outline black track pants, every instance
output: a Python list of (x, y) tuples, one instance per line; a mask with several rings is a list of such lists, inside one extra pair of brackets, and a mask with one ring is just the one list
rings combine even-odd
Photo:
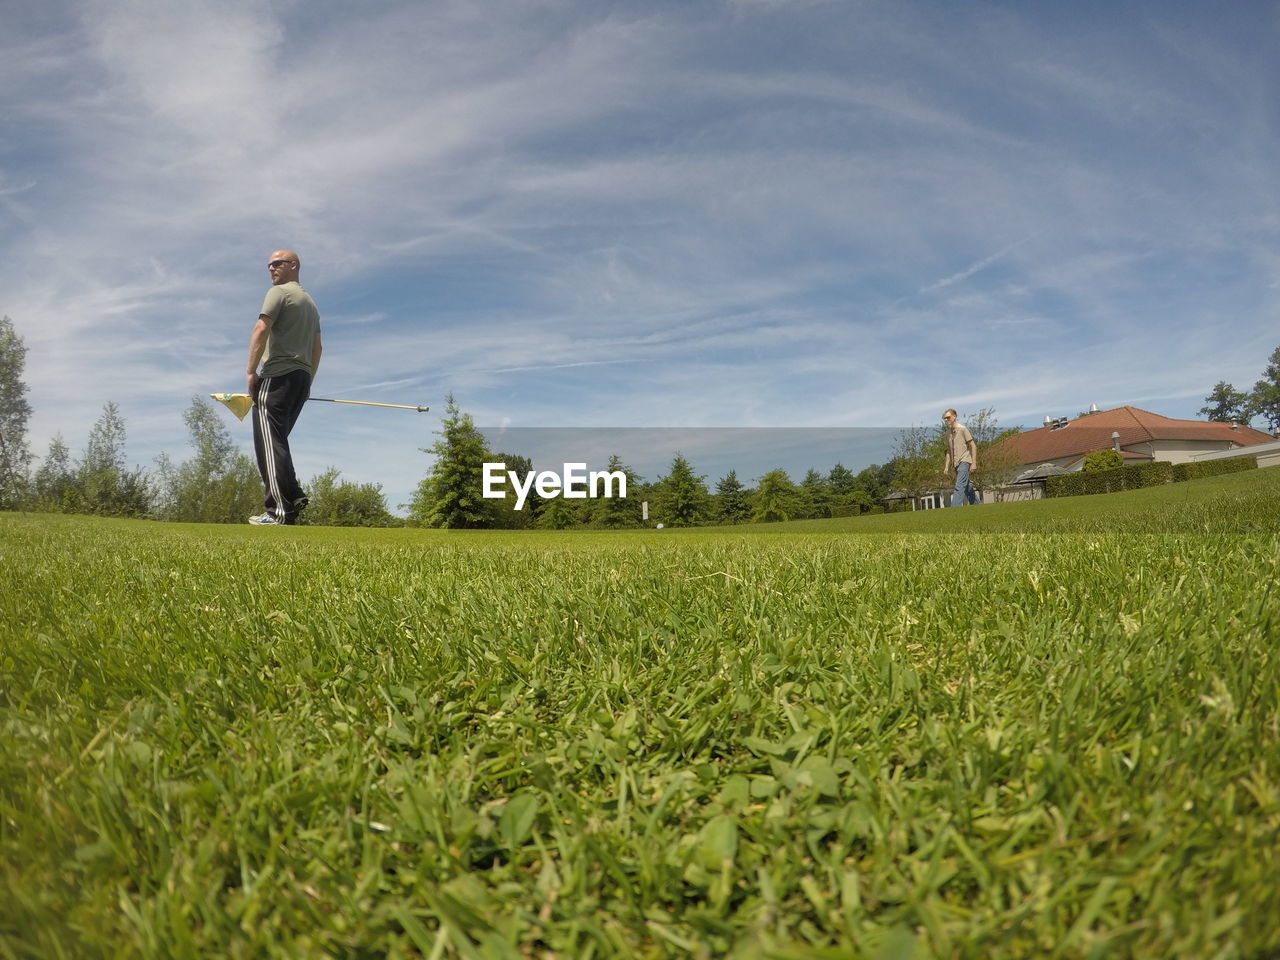
[(252, 414), (255, 450), (259, 472), (265, 489), (264, 505), (267, 512), (283, 523), (293, 523), (298, 513), (298, 503), (304, 496), (295, 474), (288, 438), (309, 395), (311, 375), (301, 369), (283, 375), (263, 378), (257, 387)]

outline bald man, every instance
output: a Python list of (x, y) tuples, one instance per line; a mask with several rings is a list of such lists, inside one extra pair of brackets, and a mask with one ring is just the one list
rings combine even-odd
[(295, 251), (277, 250), (270, 255), (268, 266), (272, 283), (251, 336), (247, 367), (247, 389), (254, 402), (252, 414), (257, 465), (265, 488), (264, 513), (248, 519), (253, 525), (292, 525), (308, 501), (296, 478), (288, 438), (306, 400), (319, 365), (322, 350), (319, 312), (313, 300), (299, 283), (300, 261)]

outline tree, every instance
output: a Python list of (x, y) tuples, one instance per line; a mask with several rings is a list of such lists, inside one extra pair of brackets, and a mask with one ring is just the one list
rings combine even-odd
[(1125, 464), (1122, 455), (1111, 447), (1107, 449), (1091, 452), (1085, 456), (1082, 468), (1083, 472), (1088, 473), (1103, 472), (1121, 467)]
[(492, 460), (484, 437), (475, 426), (470, 415), (461, 412), (453, 395), (449, 394), (446, 400), (446, 415), (437, 434), (441, 438), (431, 447), (422, 450), (437, 457), (430, 472), (420, 483), (409, 505), (409, 522), (414, 525), (447, 528), (486, 528), (495, 525), (495, 513), (491, 502), (483, 498), (483, 463)]
[(113, 497), (125, 468), (125, 424), (116, 403), (108, 402), (90, 432), (85, 450), (81, 459), (78, 473), (88, 505), (108, 501)]
[(359, 484), (348, 481), (339, 482), (340, 472), (335, 468), (331, 467), (323, 473), (313, 478), (309, 484), (309, 505), (300, 518), (306, 525), (318, 525), (352, 527), (387, 527), (397, 525), (397, 520), (388, 510), (380, 484), (371, 483)]
[(48, 452), (35, 472), (30, 493), (34, 509), (47, 512), (75, 512), (79, 509), (75, 472), (72, 467), (69, 449), (59, 433), (50, 441)]
[[(880, 468), (874, 465), (856, 475), (842, 464), (838, 462), (827, 475), (826, 483), (832, 508), (844, 508), (857, 507), (859, 512), (865, 512), (875, 507), (882, 494), (877, 473)], [(873, 490), (867, 489), (867, 478), (872, 478)]]
[(873, 503), (880, 503), (890, 492), (896, 479), (896, 469), (892, 462), (881, 465), (874, 464), (861, 470), (856, 476), (856, 489), (863, 491)]
[(1246, 414), (1248, 418), (1261, 417), (1267, 424), (1269, 430), (1273, 432), (1280, 431), (1280, 347), (1270, 355), (1268, 364), (1263, 373), (1263, 378), (1257, 381), (1250, 396)]
[[(531, 483), (520, 510), (515, 509), (519, 497), (512, 484), (508, 482), (501, 487), (503, 498), (489, 501), (494, 512), (495, 526), (505, 529), (526, 529), (533, 526), (548, 500), (540, 496)], [(489, 458), (490, 462), (502, 463), (507, 473), (514, 472), (519, 478), (525, 478), (534, 472), (534, 466), (530, 458), (520, 455), (496, 453)]]
[(158, 484), (161, 500), (158, 512), (165, 519), (183, 522), (240, 523), (252, 513), (260, 512), (262, 504), (262, 486), (255, 464), (249, 457), (239, 452), (216, 407), (201, 395), (196, 395), (184, 415), (195, 456), (174, 470), (165, 456), (160, 465)]
[(749, 515), (748, 492), (736, 475), (736, 470), (731, 469), (726, 475), (717, 482), (715, 497), (715, 516), (721, 524), (739, 524), (747, 521)]
[(829, 472), (826, 478), (826, 485), (836, 505), (845, 505), (850, 497), (858, 487), (857, 477), (841, 463), (837, 462)]
[(90, 432), (84, 456), (79, 466), (77, 478), (82, 510), (99, 515), (141, 517), (148, 513), (153, 497), (146, 474), (140, 467), (128, 472), (125, 467), (125, 422), (115, 402), (104, 404), (102, 414)]
[[(894, 484), (905, 493), (918, 497), (931, 490), (949, 487), (952, 481), (943, 471), (947, 445), (948, 427), (941, 425), (937, 427), (914, 426), (901, 431), (898, 435), (891, 464)], [(976, 489), (986, 492), (1002, 487), (1011, 479), (1019, 464), (1013, 451), (1004, 441), (1021, 432), (1021, 427), (1001, 428), (993, 408), (985, 408), (959, 419), (969, 430), (976, 446), (978, 470), (971, 473), (971, 481)]]
[(156, 472), (153, 486), (155, 495), (152, 504), (153, 513), (159, 520), (172, 520), (177, 512), (176, 490), (177, 486), (177, 470), (167, 452), (161, 451), (156, 458)]
[(534, 525), (541, 529), (559, 530), (578, 525), (582, 522), (582, 515), (580, 509), (561, 496), (547, 498), (534, 521)]
[(643, 525), (641, 504), (647, 495), (643, 479), (628, 466), (623, 464), (619, 455), (615, 454), (610, 457), (606, 470), (610, 473), (621, 472), (626, 476), (627, 496), (600, 497), (590, 502), (594, 505), (590, 509), (590, 521), (592, 525), (610, 528), (638, 527)]
[(894, 481), (897, 487), (914, 498), (947, 485), (947, 480), (943, 473), (946, 438), (946, 427), (912, 426), (901, 431), (896, 438), (893, 461)]
[(1022, 427), (1002, 428), (993, 408), (988, 407), (969, 415), (961, 421), (968, 427), (977, 447), (978, 453), (977, 461), (979, 469), (971, 475), (971, 483), (986, 497), (1008, 485), (1016, 474), (1021, 465), (1013, 448), (1004, 442), (1022, 432)]
[(26, 398), (27, 387), (22, 378), (25, 365), (26, 349), (24, 342), (17, 334), (10, 318), (5, 315), (0, 321), (0, 509), (14, 509), (22, 495), (31, 458), (27, 443), (27, 424), (32, 410)]
[(800, 498), (795, 519), (814, 518), (830, 518), (833, 497), (826, 477), (813, 468), (809, 468), (799, 485)]
[(694, 474), (691, 466), (683, 456), (677, 452), (667, 476), (660, 478), (654, 486), (655, 508), (653, 516), (668, 526), (692, 526), (703, 522), (710, 513), (711, 505), (710, 496), (705, 485), (705, 477)]
[(1214, 422), (1234, 422), (1247, 423), (1249, 418), (1248, 413), (1251, 395), (1237, 390), (1230, 384), (1220, 380), (1205, 399), (1206, 406), (1200, 408), (1199, 413)]
[(861, 489), (856, 489), (848, 498), (844, 506), (857, 507), (860, 513), (865, 513), (875, 508), (880, 504), (865, 490)]
[(756, 522), (776, 522), (789, 520), (795, 517), (801, 505), (800, 492), (783, 469), (777, 469), (764, 474), (751, 498), (752, 520)]

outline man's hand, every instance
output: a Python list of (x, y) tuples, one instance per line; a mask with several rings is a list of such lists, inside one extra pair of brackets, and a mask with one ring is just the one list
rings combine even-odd
[(256, 398), (257, 389), (261, 379), (256, 371), (251, 371), (246, 374), (247, 391), (251, 398)]

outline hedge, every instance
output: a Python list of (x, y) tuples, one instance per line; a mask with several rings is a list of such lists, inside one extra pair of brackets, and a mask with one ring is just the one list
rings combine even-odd
[(1250, 470), (1258, 468), (1256, 455), (1199, 462), (1192, 462), (1179, 464), (1174, 467), (1174, 481), (1180, 481), (1208, 477)]
[(1090, 473), (1076, 473), (1046, 478), (1045, 497), (1058, 497), (1109, 493), (1160, 485), (1173, 481), (1173, 465), (1163, 460), (1129, 465), (1115, 469)]
[(1117, 469), (1093, 473), (1076, 473), (1045, 478), (1045, 497), (1055, 497), (1100, 494), (1131, 490), (1257, 468), (1256, 456), (1173, 465), (1163, 460), (1129, 465)]

